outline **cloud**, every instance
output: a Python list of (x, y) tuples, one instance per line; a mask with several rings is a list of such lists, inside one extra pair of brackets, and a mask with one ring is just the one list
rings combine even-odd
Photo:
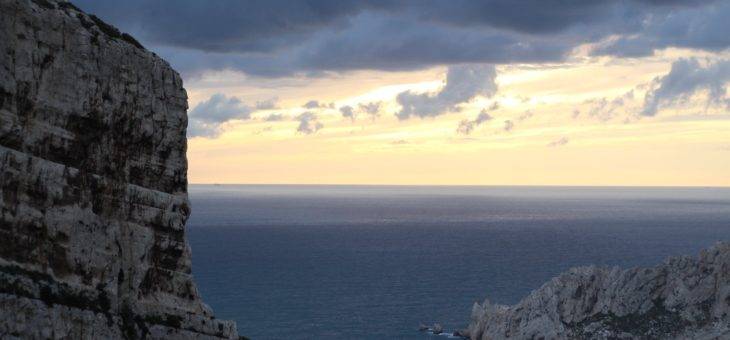
[(598, 44), (594, 53), (624, 56), (646, 55), (661, 47), (685, 47), (715, 51), (727, 49), (730, 45), (725, 19), (730, 13), (730, 1), (659, 1), (637, 0), (609, 1), (510, 0), (398, 1), (389, 0), (289, 1), (283, 0), (261, 1), (220, 0), (216, 1), (174, 0), (149, 1), (145, 0), (110, 1), (78, 0), (78, 5), (128, 32), (167, 59), (187, 77), (209, 70), (234, 69), (253, 75), (272, 77), (296, 74), (317, 75), (323, 72), (361, 70), (411, 70), (443, 65), (470, 63), (533, 63), (562, 60), (576, 47), (586, 43)]
[(378, 117), (382, 102), (372, 102), (364, 104), (362, 103), (361, 102), (358, 106), (359, 110), (360, 111), (370, 116), (373, 120), (377, 118)]
[(341, 113), (343, 118), (347, 118), (354, 121), (355, 119), (354, 111), (352, 107), (348, 105), (347, 106), (343, 106), (339, 108), (339, 110)]
[(221, 125), (232, 120), (245, 120), (250, 119), (252, 108), (246, 105), (239, 99), (235, 97), (229, 97), (223, 94), (218, 93), (211, 96), (208, 100), (201, 102), (190, 111), (188, 116), (189, 118), (187, 133), (188, 137), (197, 137), (216, 138), (221, 132)]
[(526, 120), (534, 116), (534, 112), (530, 110), (525, 110), (518, 118), (517, 116), (517, 120), (521, 122), (522, 121)]
[(260, 135), (266, 132), (269, 132), (273, 130), (274, 129), (270, 126), (268, 126), (254, 132), (253, 131), (253, 135)]
[(308, 109), (330, 108), (334, 108), (334, 103), (328, 103), (330, 104), (324, 103), (320, 103), (319, 101), (315, 100), (310, 100), (301, 107)]
[[(601, 121), (606, 121), (615, 117), (620, 113), (619, 110), (627, 108), (628, 102), (634, 99), (634, 91), (633, 89), (621, 95), (610, 99), (604, 97), (588, 100), (583, 103), (590, 105), (589, 106), (586, 113), (588, 117), (597, 119)], [(577, 118), (580, 116), (581, 112), (577, 109), (573, 111), (572, 118)], [(626, 110), (621, 112), (627, 113)]]
[[(658, 6), (655, 11), (644, 13), (644, 18), (632, 34), (625, 34), (601, 42), (592, 53), (598, 55), (611, 55), (623, 57), (639, 57), (653, 54), (654, 50), (670, 47), (679, 47), (701, 49), (709, 51), (721, 51), (730, 47), (730, 34), (727, 34), (727, 18), (730, 14), (730, 1), (708, 1), (703, 4), (696, 2), (685, 2), (683, 7), (680, 2), (668, 7)], [(658, 0), (657, 5), (662, 3)]]
[(654, 116), (663, 107), (679, 103), (687, 100), (695, 93), (702, 90), (707, 91), (707, 105), (725, 105), (730, 109), (730, 100), (727, 96), (727, 84), (730, 80), (730, 59), (725, 59), (713, 62), (709, 62), (703, 65), (695, 58), (681, 59), (674, 62), (668, 74), (655, 78), (645, 97), (643, 110), (641, 114), (645, 116)]
[[(357, 107), (357, 111), (361, 113), (370, 116), (374, 120), (380, 116), (380, 110), (382, 102), (378, 101), (378, 102), (363, 103), (359, 103)], [(355, 120), (357, 115), (354, 108), (348, 105), (339, 108), (340, 113), (341, 113), (343, 118), (349, 119), (353, 122)]]
[(259, 53), (268, 52), (304, 42), (317, 32), (334, 25), (342, 25), (343, 20), (364, 10), (374, 8), (378, 5), (355, 1), (300, 1), (294, 2), (283, 0), (258, 1), (218, 0), (213, 3), (194, 0), (169, 0), (165, 1), (129, 0), (121, 2), (109, 2), (89, 0), (76, 0), (76, 4), (83, 9), (97, 14), (114, 24), (118, 25), (148, 41), (157, 44), (214, 52), (255, 52)]
[(256, 110), (270, 110), (275, 109), (278, 107), (276, 105), (279, 99), (275, 97), (270, 99), (262, 101), (257, 101), (255, 107)]
[(558, 147), (566, 145), (569, 141), (570, 140), (566, 137), (562, 137), (558, 139), (551, 142), (546, 145), (549, 147)]
[(305, 112), (296, 117), (299, 122), (299, 124), (297, 128), (297, 132), (309, 135), (315, 133), (319, 130), (324, 127), (322, 123), (319, 122), (316, 114), (312, 112)]
[(301, 107), (308, 109), (312, 109), (319, 108), (320, 105), (318, 101), (316, 100), (310, 100)]
[(508, 132), (512, 130), (514, 127), (514, 123), (510, 120), (505, 120), (504, 123), (503, 130)]
[(483, 123), (488, 121), (493, 118), (486, 112), (490, 109), (483, 109), (479, 114), (474, 120), (462, 120), (459, 125), (457, 129), (457, 133), (465, 135), (469, 135), (475, 128)]
[(399, 119), (404, 120), (413, 116), (423, 118), (437, 116), (450, 111), (458, 111), (457, 105), (469, 101), (477, 96), (492, 96), (496, 91), (498, 86), (495, 82), (496, 72), (493, 65), (459, 65), (449, 67), (444, 86), (436, 93), (414, 93), (410, 91), (400, 92), (395, 99), (401, 106), (401, 110), (395, 114)]
[(281, 121), (284, 119), (284, 115), (280, 113), (273, 113), (275, 114), (270, 114), (262, 119), (265, 121), (270, 122), (274, 122)]

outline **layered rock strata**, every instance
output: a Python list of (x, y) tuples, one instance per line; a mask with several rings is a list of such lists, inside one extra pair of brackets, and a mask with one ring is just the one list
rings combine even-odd
[(187, 193), (186, 128), (187, 97), (180, 76), (164, 61), (128, 35), (66, 2), (47, 0), (0, 0), (0, 338), (58, 338), (81, 339), (121, 338), (238, 338), (234, 322), (217, 320), (201, 300), (191, 275), (190, 249), (185, 239), (185, 223), (190, 213)]
[(465, 333), (472, 339), (720, 339), (730, 339), (730, 243), (722, 243), (701, 252), (698, 258), (684, 257), (670, 258), (657, 267), (628, 269), (587, 267), (575, 268), (551, 280), (514, 306), (495, 305), (488, 302), (473, 305), (471, 322)]

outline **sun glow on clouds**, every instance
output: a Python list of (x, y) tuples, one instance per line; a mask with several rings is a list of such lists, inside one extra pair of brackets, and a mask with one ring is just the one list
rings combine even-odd
[(129, 0), (125, 1), (76, 0), (75, 4), (135, 36), (144, 46), (163, 57), (182, 74), (189, 97), (189, 180), (202, 183), (494, 184), (679, 185), (730, 185), (730, 97), (727, 92), (730, 73), (729, 1), (509, 1), (495, 0), (447, 2), (443, 1), (249, 1), (197, 2)]
[[(659, 78), (667, 74), (679, 58), (693, 56), (691, 51), (666, 50), (656, 56), (639, 59), (583, 58), (561, 64), (497, 66), (496, 93), (485, 93), (457, 103), (454, 107), (432, 117), (400, 119), (395, 115), (402, 109), (397, 100), (398, 95), (407, 91), (435, 96), (444, 89), (448, 68), (440, 67), (414, 72), (357, 71), (330, 77), (259, 79), (231, 73), (210, 74), (187, 82), (192, 109), (218, 92), (237, 98), (253, 107), (256, 103), (276, 98), (276, 106), (253, 111), (248, 119), (234, 119), (223, 123), (219, 138), (193, 138), (189, 140), (190, 181), (197, 183), (338, 183), (383, 184), (563, 184), (586, 185), (730, 185), (730, 155), (726, 147), (730, 142), (730, 117), (728, 107), (715, 103), (707, 106), (707, 91), (692, 93), (665, 107), (654, 117), (641, 116), (646, 94)], [(703, 64), (727, 60), (727, 55), (711, 57), (695, 53)], [(305, 116), (320, 125), (303, 133), (300, 127)], [(463, 121), (478, 122), (466, 133), (457, 131)], [(340, 108), (350, 106), (354, 118), (344, 117)], [(309, 100), (318, 100), (319, 107), (303, 107)], [(479, 119), (480, 113), (487, 113), (490, 119)]]

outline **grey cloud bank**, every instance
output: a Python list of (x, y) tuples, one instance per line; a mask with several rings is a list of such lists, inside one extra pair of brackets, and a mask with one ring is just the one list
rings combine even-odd
[(232, 120), (245, 120), (250, 119), (251, 112), (255, 110), (246, 105), (239, 99), (235, 97), (229, 97), (223, 94), (214, 94), (207, 100), (200, 103), (189, 112), (189, 124), (187, 132), (188, 137), (204, 137), (213, 138), (218, 136), (221, 132), (221, 125)]
[(560, 61), (577, 45), (601, 42), (594, 53), (622, 56), (649, 55), (656, 49), (674, 46), (716, 51), (726, 50), (730, 44), (725, 18), (730, 14), (730, 1), (658, 1), (636, 0), (604, 1), (510, 1), (504, 0), (470, 1), (396, 1), (384, 0), (362, 1), (242, 1), (224, 0), (211, 2), (187, 1), (154, 1), (134, 0), (119, 2), (80, 0), (78, 6), (94, 13), (138, 37), (147, 45), (169, 59), (189, 77), (211, 69), (236, 69), (252, 75), (272, 77), (296, 74), (316, 75), (322, 72), (374, 69), (383, 70), (409, 70), (462, 63), (500, 63)]
[(490, 96), (496, 92), (498, 86), (495, 82), (496, 72), (493, 65), (459, 65), (449, 67), (445, 84), (437, 93), (415, 93), (411, 91), (405, 91), (398, 94), (396, 99), (401, 109), (396, 115), (399, 119), (403, 120), (413, 117), (427, 118), (437, 116), (449, 111), (458, 111), (457, 105), (468, 101), (479, 95)]
[(645, 116), (655, 116), (661, 107), (688, 100), (690, 96), (701, 90), (707, 91), (707, 105), (724, 105), (730, 110), (730, 100), (727, 95), (727, 84), (730, 80), (730, 60), (726, 59), (708, 63), (704, 65), (694, 58), (680, 59), (674, 62), (669, 73), (655, 79), (645, 97), (644, 107), (641, 114)]

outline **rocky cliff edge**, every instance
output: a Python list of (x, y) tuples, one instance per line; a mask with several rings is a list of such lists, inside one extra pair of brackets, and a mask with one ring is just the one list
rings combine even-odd
[(488, 301), (473, 306), (471, 323), (465, 333), (472, 339), (695, 339), (730, 339), (730, 243), (720, 243), (715, 246), (701, 252), (698, 258), (686, 257), (670, 258), (657, 267), (628, 269), (587, 267), (574, 268), (545, 284), (514, 306), (504, 306), (492, 304)]
[(66, 2), (49, 0), (0, 0), (0, 338), (58, 338), (81, 339), (121, 338), (238, 338), (234, 322), (218, 320), (201, 300), (191, 275), (190, 249), (185, 239), (185, 223), (191, 211), (187, 196), (186, 125), (187, 98), (180, 76), (165, 62), (128, 35)]

